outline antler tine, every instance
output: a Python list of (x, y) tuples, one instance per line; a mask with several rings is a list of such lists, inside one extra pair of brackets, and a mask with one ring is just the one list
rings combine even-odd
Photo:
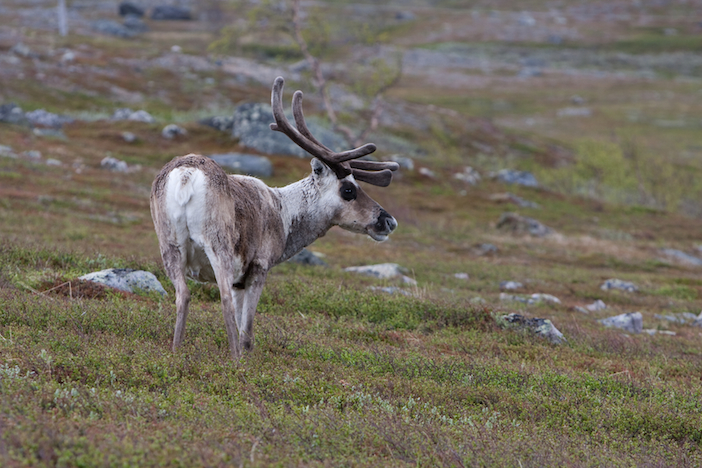
[(353, 169), (352, 172), (355, 179), (361, 181), (369, 183), (376, 186), (385, 187), (391, 183), (393, 174), (391, 170), (387, 169), (384, 169), (380, 171), (369, 171), (358, 169)]
[(282, 99), (284, 80), (282, 77), (277, 77), (273, 86), (271, 98), (271, 102), (275, 123), (270, 124), (271, 129), (285, 134), (296, 144), (309, 153), (322, 159), (327, 159), (327, 154), (329, 150), (323, 147), (317, 147), (316, 141), (310, 141), (303, 136), (300, 132), (289, 123), (284, 113)]
[[(293, 108), (294, 114), (299, 113), (301, 118), (296, 120), (296, 125), (305, 133), (304, 135), (290, 124), (284, 114), (282, 100), (282, 93), (284, 85), (284, 79), (281, 77), (277, 77), (272, 88), (271, 102), (275, 123), (269, 124), (272, 130), (279, 131), (285, 134), (295, 143), (313, 156), (321, 160), (341, 179), (351, 174), (351, 170), (343, 166), (330, 156), (334, 153), (319, 142), (311, 135), (304, 122), (304, 118), (301, 113), (301, 103), (302, 93), (295, 93), (293, 100)], [(297, 107), (299, 111), (294, 110)], [(299, 105), (295, 105), (297, 101)]]
[(296, 126), (300, 133), (312, 142), (329, 152), (330, 154), (335, 153), (329, 148), (314, 137), (306, 125), (303, 112), (302, 106), (303, 92), (299, 90), (293, 94), (292, 103), (293, 116), (295, 121)]
[(359, 161), (351, 161), (349, 164), (352, 169), (358, 169), (375, 171), (379, 171), (385, 169), (392, 171), (397, 171), (399, 168), (399, 164), (395, 162), (385, 162), (369, 161), (361, 160)]
[(293, 96), (292, 106), (293, 110), (293, 114), (297, 128), (301, 134), (321, 148), (325, 149), (329, 154), (328, 159), (335, 163), (340, 163), (359, 158), (372, 153), (376, 150), (376, 146), (372, 143), (366, 144), (360, 147), (342, 152), (335, 152), (322, 143), (314, 137), (306, 125), (302, 105), (303, 94), (302, 91), (296, 91)]

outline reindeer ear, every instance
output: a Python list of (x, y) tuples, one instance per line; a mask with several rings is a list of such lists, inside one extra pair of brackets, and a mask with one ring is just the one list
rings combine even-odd
[(316, 158), (312, 158), (311, 162), (311, 166), (314, 172), (317, 176), (321, 175), (324, 171), (325, 165), (320, 160)]

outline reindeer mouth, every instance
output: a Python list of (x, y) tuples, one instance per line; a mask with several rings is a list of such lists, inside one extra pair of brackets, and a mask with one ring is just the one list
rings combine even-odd
[(379, 242), (385, 241), (390, 233), (392, 233), (397, 226), (397, 221), (382, 208), (376, 223), (368, 226), (366, 230), (370, 237)]
[(374, 240), (378, 242), (382, 242), (388, 239), (389, 232), (386, 234), (376, 232), (373, 228), (374, 227), (370, 227), (367, 231), (367, 234)]

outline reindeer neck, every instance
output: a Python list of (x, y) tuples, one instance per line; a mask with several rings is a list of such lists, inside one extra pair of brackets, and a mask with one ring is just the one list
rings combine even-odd
[(285, 245), (283, 254), (278, 263), (285, 261), (313, 242), (318, 238), (324, 236), (332, 226), (331, 221), (333, 214), (321, 206), (319, 190), (313, 180), (311, 175), (299, 181), (284, 187), (275, 189), (280, 197), (282, 218), (285, 236)]

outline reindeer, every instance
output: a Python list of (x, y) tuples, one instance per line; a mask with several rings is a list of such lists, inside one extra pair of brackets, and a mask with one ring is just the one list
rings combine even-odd
[(175, 286), (177, 315), (172, 348), (175, 353), (183, 341), (190, 297), (186, 276), (201, 282), (216, 282), (220, 291), (222, 308), (232, 359), (239, 360), (242, 349), (249, 352), (254, 345), (253, 322), (258, 302), (269, 270), (294, 255), (335, 226), (382, 241), (398, 226), (396, 220), (364, 192), (357, 180), (383, 187), (389, 185), (398, 165), (392, 162), (377, 162), (357, 159), (376, 151), (375, 145), (370, 143), (344, 152), (334, 152), (317, 140), (306, 126), (302, 109), (302, 91), (293, 94), (292, 105), (296, 129), (284, 116), (282, 100), (284, 80), (279, 76), (274, 82), (271, 99), (275, 123), (270, 124), (271, 129), (285, 134), (295, 143), (313, 156), (311, 161), (312, 173), (306, 178), (281, 188), (271, 188), (255, 177), (228, 175), (208, 157), (192, 154), (176, 158), (165, 165), (153, 182), (150, 200), (151, 212), (166, 272)]

